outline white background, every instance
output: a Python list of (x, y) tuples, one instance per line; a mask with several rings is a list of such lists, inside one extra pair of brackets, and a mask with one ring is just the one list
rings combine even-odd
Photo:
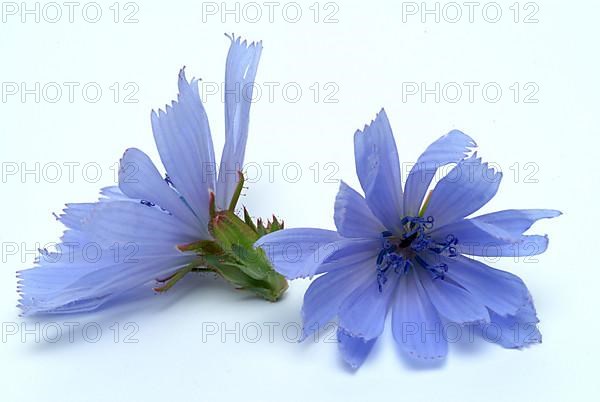
[[(69, 23), (68, 8), (59, 2), (63, 18), (52, 24), (56, 10), (39, 3), (39, 24), (18, 5), (15, 16), (5, 1), (0, 29), (0, 80), (3, 84), (0, 125), (0, 159), (2, 163), (0, 238), (3, 248), (0, 275), (0, 320), (4, 325), (0, 349), (0, 388), (5, 401), (218, 400), (394, 400), (589, 400), (597, 393), (599, 279), (596, 252), (598, 179), (595, 159), (598, 142), (598, 5), (594, 1), (517, 3), (520, 12), (515, 23), (514, 0), (503, 1), (484, 9), (481, 1), (469, 22), (468, 7), (459, 1), (462, 17), (455, 23), (456, 7), (439, 2), (439, 22), (430, 14), (408, 15), (402, 1), (338, 1), (333, 5), (311, 1), (276, 6), (270, 22), (267, 7), (259, 1), (261, 19), (255, 23), (257, 7), (238, 4), (237, 13), (223, 15), (222, 2), (168, 1), (137, 1), (137, 7), (120, 2), (117, 24), (112, 1), (98, 1), (103, 13), (97, 24), (84, 20), (81, 2)], [(231, 32), (265, 43), (256, 81), (264, 93), (253, 105), (246, 161), (262, 166), (262, 176), (242, 200), (255, 216), (283, 216), (288, 227), (307, 226), (333, 228), (332, 209), (338, 178), (356, 186), (352, 137), (383, 105), (388, 112), (403, 163), (413, 161), (430, 142), (455, 127), (476, 138), (482, 158), (495, 163), (505, 174), (499, 193), (484, 211), (512, 208), (555, 208), (565, 212), (560, 218), (539, 223), (533, 231), (550, 234), (550, 249), (533, 263), (507, 260), (493, 264), (522, 276), (533, 294), (540, 317), (544, 343), (524, 351), (506, 350), (482, 340), (452, 344), (447, 361), (432, 368), (412, 362), (398, 354), (388, 331), (356, 374), (347, 370), (326, 334), (319, 342), (295, 343), (303, 293), (309, 282), (295, 281), (282, 301), (272, 304), (233, 290), (219, 280), (191, 276), (167, 294), (83, 316), (50, 319), (18, 318), (15, 271), (32, 265), (36, 246), (57, 240), (63, 228), (50, 216), (68, 202), (93, 201), (99, 188), (114, 183), (114, 165), (127, 147), (137, 146), (159, 161), (150, 129), (149, 112), (176, 96), (176, 76), (180, 67), (210, 83), (222, 83), (228, 42), (222, 33)], [(223, 106), (219, 94), (205, 97), (217, 155), (223, 143)], [(431, 89), (440, 84), (441, 97), (403, 94), (413, 82)], [(40, 82), (39, 103), (34, 95), (8, 94), (12, 82), (32, 89)], [(282, 166), (296, 162), (303, 171), (297, 183), (285, 178)], [(95, 104), (80, 91), (87, 83), (100, 86), (103, 94)], [(488, 83), (503, 90), (497, 103), (483, 96), (482, 87)], [(324, 180), (327, 162), (336, 162), (335, 180)], [(288, 83), (303, 90), (297, 103), (294, 92), (282, 93)], [(65, 82), (79, 83), (71, 103)], [(463, 96), (453, 104), (456, 94), (448, 83), (459, 83)], [(234, 332), (210, 335), (214, 323)], [(62, 97), (52, 104), (56, 94), (50, 82), (62, 85)], [(471, 103), (465, 82), (478, 83)], [(270, 100), (265, 82), (280, 83)], [(137, 23), (123, 23), (125, 16), (136, 10)], [(63, 330), (60, 341), (50, 342), (57, 326)], [(270, 181), (266, 164), (279, 162)], [(536, 104), (524, 100), (536, 88)], [(98, 342), (92, 342), (97, 326), (103, 330)], [(135, 88), (134, 104), (123, 100)], [(503, 11), (499, 21), (492, 23), (497, 7)], [(538, 23), (523, 22), (531, 12)], [(71, 181), (67, 164), (76, 163)], [(258, 325), (263, 337), (253, 343)], [(269, 339), (269, 325), (275, 325), (273, 339)], [(7, 334), (16, 324), (20, 331), (14, 335)], [(519, 83), (519, 96), (515, 99), (514, 83)], [(78, 323), (72, 332), (64, 322)], [(94, 10), (88, 8), (86, 17), (94, 19)], [(303, 14), (293, 23), (298, 6)], [(321, 176), (315, 181), (315, 163)], [(62, 176), (56, 181), (56, 163)]]

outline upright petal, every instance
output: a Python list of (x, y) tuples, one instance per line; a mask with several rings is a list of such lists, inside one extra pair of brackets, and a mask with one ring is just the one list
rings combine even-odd
[(335, 202), (335, 207), (334, 218), (338, 233), (344, 237), (351, 238), (359, 238), (380, 237), (385, 228), (379, 220), (372, 213), (365, 199), (357, 192), (341, 180), (340, 187)]
[(395, 142), (387, 116), (383, 108), (373, 121), (361, 131), (355, 132), (354, 139), (356, 171), (361, 185), (365, 194), (367, 203), (375, 216), (390, 230), (396, 232), (402, 231), (401, 220), (403, 216), (403, 207), (401, 175), (398, 155)]
[(216, 201), (217, 208), (224, 210), (228, 208), (238, 182), (238, 176), (237, 172), (242, 170), (248, 133), (249, 119), (249, 113), (253, 98), (254, 82), (262, 49), (262, 42), (248, 44), (240, 38), (231, 37), (231, 44), (228, 54), (226, 64), (225, 89), (225, 116), (226, 138), (222, 155), (217, 186)]
[(392, 313), (392, 329), (395, 340), (402, 350), (417, 358), (427, 359), (442, 358), (446, 356), (448, 348), (448, 343), (444, 336), (442, 323), (438, 313), (430, 301), (416, 273), (412, 270), (400, 279)]
[(416, 163), (412, 168), (407, 179), (404, 191), (404, 213), (408, 216), (416, 216), (419, 212), (423, 199), (436, 172), (439, 167), (452, 163), (456, 163), (463, 159), (471, 149), (476, 146), (473, 139), (460, 131), (453, 130), (441, 137), (430, 145), (418, 159)]
[(373, 347), (377, 339), (366, 340), (360, 337), (353, 336), (342, 328), (338, 328), (337, 335), (339, 349), (345, 362), (355, 369), (359, 368), (365, 361)]
[(424, 214), (428, 216), (434, 216), (434, 223), (436, 228), (461, 219), (477, 211), (489, 201), (497, 192), (502, 176), (501, 172), (496, 172), (474, 154), (474, 155), (461, 161), (442, 179), (438, 182), (433, 191), (427, 208)]
[(207, 226), (209, 219), (209, 192), (214, 191), (215, 185), (216, 167), (213, 147), (208, 120), (199, 95), (198, 82), (195, 78), (188, 82), (183, 68), (179, 74), (179, 93), (177, 101), (173, 101), (171, 106), (167, 105), (164, 111), (153, 112), (151, 118), (152, 126), (155, 140), (161, 159), (171, 181), (178, 192), (184, 199), (203, 224)]
[(460, 253), (478, 256), (494, 257), (505, 256), (528, 256), (540, 254), (546, 250), (548, 239), (544, 236), (522, 234), (531, 227), (533, 223), (540, 219), (558, 217), (561, 213), (555, 210), (506, 210), (457, 221), (431, 231), (431, 238), (441, 240), (451, 235), (459, 240), (457, 247)]
[(145, 201), (156, 204), (170, 212), (184, 222), (192, 226), (197, 228), (199, 239), (209, 239), (208, 227), (197, 219), (190, 207), (182, 200), (180, 195), (164, 180), (148, 156), (140, 150), (133, 148), (129, 148), (125, 153), (120, 163), (119, 176), (119, 187), (123, 193), (132, 198)]

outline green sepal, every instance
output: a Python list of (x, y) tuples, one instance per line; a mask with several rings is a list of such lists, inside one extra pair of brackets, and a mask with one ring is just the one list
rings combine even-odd
[(233, 195), (232, 196), (228, 210), (232, 212), (234, 212), (238, 201), (242, 191), (244, 187), (245, 179), (242, 172), (238, 170), (238, 182)]
[(219, 211), (209, 224), (209, 230), (219, 245), (228, 255), (228, 263), (235, 266), (251, 277), (259, 280), (265, 278), (267, 273), (273, 270), (261, 249), (254, 249), (253, 245), (258, 239), (257, 233), (236, 215), (230, 211)]
[(257, 227), (252, 220), (252, 218), (249, 213), (245, 206), (243, 207), (244, 219), (245, 223), (255, 232), (258, 234), (258, 230)]
[[(259, 248), (254, 248), (254, 244), (259, 237), (256, 226), (249, 225), (230, 210), (216, 212), (209, 224), (209, 230), (215, 241), (205, 240), (178, 247), (183, 251), (195, 251), (199, 256), (198, 268), (192, 271), (211, 271), (215, 272), (231, 283), (237, 288), (248, 290), (270, 301), (277, 301), (288, 287), (286, 279), (273, 269), (263, 250)], [(245, 219), (250, 215), (245, 211)]]
[[(225, 252), (226, 257), (213, 265), (225, 279), (227, 278), (238, 287), (249, 290), (269, 300), (277, 300), (288, 287), (287, 282), (284, 277), (277, 273), (272, 267), (263, 250), (259, 248), (254, 248), (254, 243), (258, 240), (259, 236), (255, 228), (248, 224), (229, 209), (228, 211), (219, 211), (209, 224), (209, 230), (216, 242)], [(249, 215), (246, 210), (245, 221)], [(239, 276), (236, 270), (244, 274)]]
[(284, 228), (284, 223), (283, 221), (279, 222), (276, 217), (275, 215), (272, 215), (273, 220), (267, 224), (267, 233), (271, 233), (276, 231), (281, 230)]
[(216, 273), (235, 287), (239, 289), (251, 292), (265, 299), (273, 302), (278, 300), (288, 287), (287, 281), (280, 275), (274, 271), (268, 274), (264, 280), (257, 280), (245, 274), (239, 267), (222, 262), (213, 262), (210, 269), (204, 269), (204, 271), (208, 270)]
[(208, 228), (214, 240), (204, 240), (177, 246), (183, 252), (193, 252), (197, 254), (198, 258), (194, 263), (180, 270), (170, 277), (160, 281), (162, 286), (156, 288), (157, 291), (165, 291), (169, 289), (189, 272), (215, 272), (237, 288), (252, 292), (259, 296), (271, 301), (277, 301), (288, 287), (287, 280), (273, 269), (263, 250), (259, 248), (254, 248), (254, 244), (261, 236), (284, 228), (282, 223), (274, 215), (272, 221), (267, 221), (266, 227), (260, 218), (254, 223), (247, 209), (243, 208), (244, 215), (243, 220), (234, 213), (235, 207), (243, 189), (244, 181), (243, 175), (239, 171), (239, 180), (227, 211), (216, 211), (214, 192), (210, 192), (209, 206), (210, 220)]
[(157, 283), (161, 285), (154, 287), (154, 291), (161, 293), (167, 291), (172, 287), (181, 279), (188, 273), (194, 269), (192, 264), (191, 264), (177, 271), (172, 275), (165, 279), (157, 280)]
[(257, 219), (257, 223), (255, 226), (255, 230), (259, 237), (261, 237), (267, 234), (280, 230), (284, 228), (284, 222), (282, 221), (280, 222), (274, 215), (272, 216), (273, 220), (271, 221), (267, 220), (267, 225), (264, 225), (263, 220), (260, 218)]

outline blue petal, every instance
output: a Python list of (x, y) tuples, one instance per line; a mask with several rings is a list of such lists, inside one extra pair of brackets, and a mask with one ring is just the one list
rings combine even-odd
[(338, 328), (337, 335), (339, 349), (345, 362), (350, 365), (353, 369), (357, 369), (363, 364), (375, 343), (376, 339), (366, 340), (362, 338), (353, 336), (341, 328)]
[(197, 228), (198, 232), (198, 239), (207, 239), (211, 238), (208, 232), (208, 227), (197, 219), (193, 212), (181, 198), (181, 197), (162, 177), (148, 156), (140, 150), (133, 148), (129, 148), (125, 153), (120, 163), (119, 176), (119, 186), (121, 191), (128, 196), (135, 199), (148, 201), (161, 207), (172, 213), (182, 221), (190, 224)]
[(335, 250), (334, 246), (329, 246), (334, 242), (340, 240), (340, 236), (334, 231), (321, 229), (299, 228), (295, 228), (277, 231), (266, 235), (262, 237), (255, 243), (255, 247), (261, 247), (265, 252), (276, 270), (289, 279), (311, 276), (315, 274), (315, 269), (331, 251)]
[(196, 228), (181, 221), (174, 216), (164, 212), (158, 208), (145, 206), (137, 202), (115, 201), (106, 203), (82, 204), (69, 204), (64, 215), (59, 218), (69, 228), (74, 230), (66, 231), (83, 233), (88, 241), (107, 247), (117, 242), (134, 242), (138, 244), (167, 244), (174, 248), (177, 244), (184, 244), (197, 240)]
[(529, 300), (529, 292), (526, 286), (520, 278), (510, 273), (492, 268), (481, 262), (461, 256), (454, 258), (449, 258), (441, 257), (443, 262), (448, 265), (448, 271), (445, 275), (465, 289), (479, 300), (487, 307), (493, 310), (498, 314), (503, 316), (515, 314), (527, 304)]
[(365, 269), (365, 260), (356, 260), (348, 263), (344, 268), (323, 275), (319, 277), (311, 283), (304, 296), (304, 301), (302, 309), (303, 325), (303, 336), (307, 337), (316, 332), (331, 320), (337, 316), (341, 304), (360, 284), (365, 282), (369, 276), (373, 275), (372, 269)]
[(388, 309), (395, 291), (399, 275), (393, 273), (388, 276), (388, 280), (382, 287), (382, 291), (380, 291), (377, 280), (375, 265), (367, 266), (366, 269), (372, 269), (372, 275), (350, 294), (342, 304), (339, 310), (339, 326), (349, 333), (356, 337), (360, 337), (366, 340), (377, 338), (383, 332), (386, 317)]
[(453, 130), (432, 143), (419, 158), (411, 170), (407, 179), (404, 194), (404, 213), (408, 216), (416, 216), (419, 212), (423, 199), (436, 172), (439, 167), (452, 163), (456, 163), (463, 159), (470, 150), (476, 145), (473, 139), (460, 131)]
[(339, 236), (337, 232), (320, 229), (300, 228), (295, 228), (275, 232), (262, 237), (254, 245), (263, 249), (276, 270), (289, 279), (294, 279), (302, 277), (309, 277), (326, 272), (330, 272), (342, 269), (358, 261), (374, 260), (380, 249), (381, 245), (381, 239), (346, 239)]
[[(486, 323), (490, 320), (489, 314), (482, 301), (466, 290), (454, 284), (447, 280), (439, 279), (432, 279), (430, 273), (419, 267), (415, 270), (418, 272), (419, 278), (431, 302), (440, 315), (452, 322), (461, 324)], [(431, 259), (427, 261), (434, 263)]]
[(488, 163), (482, 163), (476, 154), (461, 161), (442, 179), (436, 185), (432, 193), (425, 215), (434, 217), (436, 228), (459, 220), (478, 210), (488, 202), (496, 193), (501, 180), (502, 174), (488, 167)]
[(354, 263), (363, 262), (367, 262), (369, 271), (376, 267), (376, 258), (381, 249), (381, 239), (370, 239), (354, 238), (352, 239), (343, 239), (332, 243), (321, 248), (318, 252), (319, 259), (315, 256), (314, 260), (318, 260), (313, 269), (315, 275), (326, 272), (333, 272), (345, 268)]
[(162, 161), (171, 180), (177, 190), (184, 198), (205, 227), (209, 222), (209, 192), (214, 191), (216, 171), (214, 152), (208, 121), (205, 111), (200, 99), (198, 86), (196, 78), (188, 83), (183, 68), (179, 75), (179, 90), (178, 101), (173, 101), (171, 106), (167, 105), (165, 111), (153, 112), (151, 118), (155, 141)]
[(448, 348), (448, 343), (444, 336), (442, 324), (438, 313), (432, 304), (416, 274), (412, 270), (400, 280), (392, 313), (392, 329), (395, 340), (402, 350), (417, 358), (428, 359), (442, 358), (446, 356)]
[(355, 238), (381, 237), (381, 232), (386, 229), (373, 214), (370, 209), (365, 199), (357, 192), (341, 180), (340, 187), (335, 202), (335, 209), (334, 218), (338, 233), (344, 237)]
[(354, 136), (355, 157), (356, 169), (359, 180), (365, 194), (367, 203), (373, 213), (390, 231), (398, 232), (402, 229), (401, 220), (403, 216), (403, 206), (401, 176), (398, 154), (389, 121), (383, 108), (373, 121), (361, 131), (357, 131)]
[[(118, 300), (131, 290), (144, 287), (151, 293), (151, 286), (157, 278), (168, 276), (193, 261), (196, 257), (179, 253), (174, 250), (140, 247), (134, 250), (133, 257), (131, 248), (120, 246), (102, 249), (99, 260), (76, 257), (71, 261), (71, 254), (80, 255), (84, 253), (81, 247), (70, 248), (69, 254), (60, 255), (58, 262), (42, 262), (40, 266), (19, 272), (20, 307), (24, 316), (41, 313), (52, 314), (76, 313), (98, 309), (108, 302)], [(117, 253), (124, 257), (115, 260)]]
[(90, 213), (99, 203), (68, 203), (63, 211), (64, 213), (60, 215), (58, 219), (67, 227), (73, 229), (79, 230), (82, 226), (84, 222), (84, 218), (88, 216)]
[(515, 235), (519, 235), (523, 233), (531, 227), (537, 220), (557, 217), (562, 214), (560, 211), (547, 209), (527, 209), (517, 210), (514, 209), (510, 210), (505, 210), (479, 216), (472, 219), (474, 221), (496, 226), (506, 231)]
[(118, 299), (127, 292), (133, 289), (150, 285), (157, 278), (167, 276), (196, 259), (195, 255), (183, 254), (177, 250), (176, 245), (196, 240), (196, 228), (187, 226), (175, 217), (155, 207), (148, 207), (137, 202), (123, 201), (111, 201), (92, 204), (70, 204), (60, 219), (68, 228), (59, 247), (59, 252), (45, 253), (40, 257), (38, 266), (20, 272), (19, 291), (22, 297), (21, 304), (24, 314), (43, 313), (66, 313), (88, 311), (98, 308), (109, 301)]
[(444, 239), (451, 234), (459, 240), (457, 247), (460, 252), (464, 254), (489, 257), (508, 256), (528, 256), (540, 254), (546, 250), (548, 241), (545, 236), (529, 235), (523, 235), (538, 219), (551, 218), (561, 215), (560, 211), (550, 210), (505, 210), (451, 223), (431, 232), (433, 239)]
[(514, 315), (504, 317), (495, 313), (494, 311), (490, 311), (491, 323), (488, 327), (484, 326), (482, 328), (485, 339), (496, 342), (506, 348), (522, 348), (534, 344), (542, 342), (542, 336), (536, 324), (539, 323), (531, 297), (526, 305), (525, 305)]
[(248, 44), (239, 38), (230, 37), (232, 41), (228, 54), (226, 64), (225, 89), (225, 117), (226, 139), (222, 154), (217, 186), (216, 201), (217, 207), (222, 210), (228, 208), (238, 182), (238, 171), (242, 171), (247, 138), (248, 136), (249, 112), (252, 101), (254, 82), (262, 49), (262, 42)]
[(107, 202), (117, 200), (121, 200), (136, 201), (138, 200), (133, 200), (122, 192), (119, 186), (109, 186), (101, 189), (100, 192), (101, 196), (99, 199), (100, 202)]
[(529, 257), (540, 254), (546, 251), (549, 241), (547, 236), (533, 235), (526, 235), (514, 242), (498, 245), (499, 244), (490, 243), (484, 244), (480, 247), (469, 245), (465, 245), (457, 248), (465, 254), (483, 256), (488, 258), (509, 257)]

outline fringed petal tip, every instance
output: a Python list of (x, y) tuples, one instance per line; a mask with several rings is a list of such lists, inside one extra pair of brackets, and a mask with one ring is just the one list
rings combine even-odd
[(437, 362), (442, 361), (446, 359), (446, 355), (438, 354), (440, 355), (422, 355), (419, 351), (413, 350), (405, 350), (407, 349), (403, 350), (406, 352), (409, 357), (414, 359), (417, 360), (431, 362)]
[(354, 336), (344, 329), (339, 327), (337, 332), (338, 342), (338, 347), (344, 361), (352, 370), (357, 370), (364, 362), (368, 356), (377, 338), (367, 340), (363, 338)]
[(184, 65), (180, 70), (178, 74), (178, 82), (180, 85), (179, 89), (182, 90), (181, 85), (191, 85), (200, 80), (195, 77), (192, 76), (191, 80), (189, 81), (187, 80), (186, 73), (186, 68), (188, 68)]
[(519, 339), (503, 338), (496, 340), (499, 345), (506, 349), (518, 350), (520, 351), (525, 350), (535, 345), (542, 344), (542, 335), (536, 325), (530, 332), (525, 339)]
[(503, 175), (502, 172), (495, 167), (489, 165), (489, 162), (483, 162), (483, 158), (478, 155), (478, 151), (474, 151), (472, 155), (464, 159), (463, 162), (465, 166), (470, 168), (470, 166), (475, 165), (480, 165), (482, 169), (482, 174), (485, 179), (491, 182), (495, 182), (500, 181)]
[(387, 121), (387, 116), (384, 108), (382, 107), (379, 112), (376, 113), (375, 118), (372, 119), (369, 123), (364, 125), (363, 129), (357, 129), (355, 133), (355, 136), (362, 134), (365, 134), (373, 124), (377, 122), (379, 118), (385, 118)]
[(253, 47), (257, 47), (262, 48), (262, 40), (258, 41), (253, 41), (249, 43), (248, 43), (246, 39), (242, 40), (241, 34), (237, 36), (237, 39), (234, 33), (229, 34), (227, 32), (223, 34), (233, 43), (231, 44), (241, 45), (247, 48)]
[(559, 210), (550, 209), (541, 210), (544, 212), (541, 215), (540, 213), (539, 219), (549, 219), (558, 217), (564, 214), (563, 213), (563, 212)]
[(297, 343), (301, 343), (303, 342), (311, 336), (315, 332), (311, 332), (310, 330), (303, 326), (302, 329), (302, 331), (298, 340), (297, 339)]
[(199, 90), (196, 84), (202, 79), (192, 76), (191, 80), (188, 81), (186, 74), (186, 66), (183, 66), (178, 73), (178, 94), (176, 100), (172, 100), (170, 104), (167, 103), (163, 108), (153, 109), (151, 111), (151, 120), (155, 121), (159, 119), (170, 113), (172, 109), (176, 107), (181, 102), (182, 98), (191, 90), (195, 96), (199, 98)]
[(473, 138), (462, 131), (457, 129), (453, 129), (441, 138), (452, 137), (460, 138), (463, 140), (462, 142), (465, 147), (464, 153), (465, 157), (469, 153), (474, 151), (478, 146)]
[(197, 78), (193, 76), (190, 81), (188, 81), (185, 72), (186, 66), (183, 66), (180, 70), (178, 76), (178, 88), (179, 90), (178, 101), (180, 101), (182, 96), (191, 89), (193, 91), (197, 92), (197, 87), (193, 87), (202, 79)]
[(22, 318), (25, 317), (35, 314), (34, 313), (33, 309), (32, 311), (32, 306), (28, 303), (24, 294), (20, 291), (18, 293), (19, 295), (19, 299), (18, 299), (16, 307), (19, 311), (18, 316)]

